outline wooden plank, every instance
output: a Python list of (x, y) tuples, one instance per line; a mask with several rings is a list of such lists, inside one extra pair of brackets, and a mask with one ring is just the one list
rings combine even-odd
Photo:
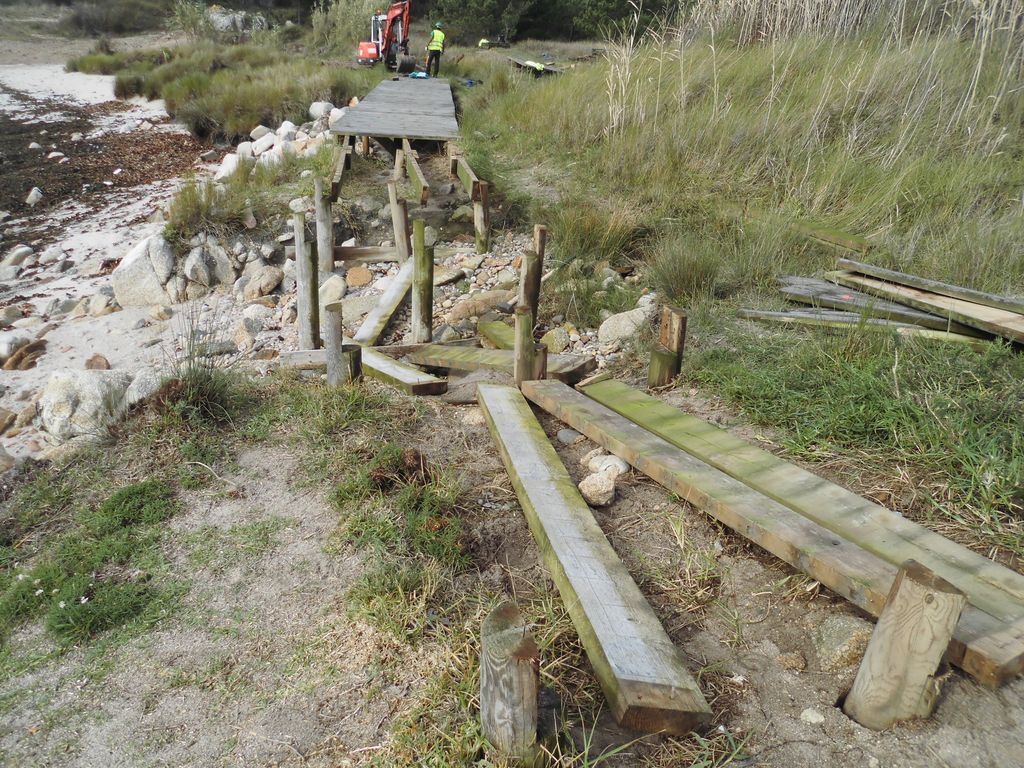
[[(481, 369), (498, 370), (512, 375), (514, 366), (514, 351), (467, 348), (458, 348), (442, 345), (431, 345), (407, 356), (410, 362), (432, 368), (470, 371)], [(547, 372), (550, 377), (570, 383), (578, 381), (597, 367), (596, 359), (587, 356), (559, 354), (547, 356)]]
[(477, 397), (545, 563), (555, 582), (616, 719), (634, 730), (685, 735), (709, 721), (710, 709), (678, 650), (666, 633), (644, 597), (601, 530), (523, 396), (513, 387), (480, 383)]
[(953, 322), (946, 318), (873, 296), (820, 279), (791, 276), (779, 278), (783, 286), (779, 291), (789, 300), (814, 306), (858, 313), (862, 315), (972, 336), (986, 335), (968, 326)]
[[(411, 395), (438, 395), (447, 391), (447, 381), (425, 372), (415, 367), (394, 359), (375, 348), (363, 347), (361, 352), (363, 374), (379, 380)], [(280, 366), (300, 370), (324, 370), (326, 366), (326, 350), (299, 350), (282, 352), (279, 358)]]
[(404, 138), (443, 141), (458, 139), (459, 128), (450, 85), (446, 80), (436, 79), (424, 80), (400, 78), (381, 82), (356, 106), (348, 110), (345, 116), (332, 127), (332, 132), (336, 133), (398, 139)]
[(340, 147), (331, 184), (330, 195), (330, 202), (337, 202), (340, 196), (341, 185), (344, 171), (351, 169), (353, 148), (347, 137), (345, 137)]
[(987, 293), (964, 287), (932, 280), (847, 259), (839, 259), (837, 265), (839, 269), (853, 272), (909, 287), (994, 308), (1001, 309), (1024, 315), (1024, 300)]
[(902, 303), (915, 308), (941, 315), (955, 321), (1019, 343), (1024, 343), (1024, 315), (1007, 310), (978, 304), (962, 299), (942, 295), (883, 281), (878, 279), (849, 272), (835, 272), (824, 275), (829, 280), (861, 290), (870, 294)]
[(427, 205), (430, 194), (430, 188), (423, 173), (418, 161), (418, 153), (412, 149), (411, 145), (408, 139), (403, 139), (403, 150), (405, 166), (407, 174), (414, 188), (418, 194), (421, 207)]
[(478, 324), (477, 328), (480, 333), (499, 349), (510, 350), (514, 349), (515, 334), (513, 328), (501, 321), (485, 321)]
[[(941, 331), (879, 318), (864, 317), (855, 313), (821, 309), (793, 310), (778, 312), (745, 309), (741, 309), (737, 311), (737, 318), (766, 322), (813, 327), (837, 329), (848, 331), (862, 331), (886, 333), (894, 333), (899, 337), (967, 344), (980, 348), (989, 342), (992, 337), (986, 334), (984, 338), (977, 336)], [(971, 329), (973, 335), (982, 333)]]
[(481, 182), (463, 155), (457, 156), (457, 175), (465, 190), (470, 196), (472, 201), (476, 202), (480, 200), (481, 196), (480, 186)]
[(897, 567), (910, 559), (922, 564), (964, 591), (972, 604), (1005, 621), (1024, 617), (1024, 577), (892, 511), (747, 442), (726, 431), (617, 381), (605, 381), (587, 388), (584, 394), (670, 443), (871, 552)]
[(376, 345), (395, 312), (404, 300), (412, 285), (414, 264), (411, 259), (404, 263), (387, 289), (382, 295), (378, 305), (367, 314), (362, 324), (352, 339), (363, 346), (372, 346)]
[[(534, 381), (523, 384), (524, 396), (626, 461), (675, 494), (876, 617), (883, 609), (898, 568), (862, 547), (847, 540), (809, 518), (759, 492), (638, 425), (591, 398), (555, 381)], [(973, 606), (968, 606), (957, 628), (950, 650), (950, 661), (988, 685), (1001, 685), (1024, 670), (1024, 622), (1004, 622)], [(586, 387), (590, 393), (600, 384)]]

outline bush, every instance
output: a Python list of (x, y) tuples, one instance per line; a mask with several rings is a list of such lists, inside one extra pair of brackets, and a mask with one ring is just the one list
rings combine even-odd
[(104, 34), (127, 34), (159, 29), (163, 27), (169, 11), (167, 0), (109, 0), (109, 2), (77, 2), (72, 5), (70, 11), (61, 19), (61, 27), (68, 33), (93, 36)]

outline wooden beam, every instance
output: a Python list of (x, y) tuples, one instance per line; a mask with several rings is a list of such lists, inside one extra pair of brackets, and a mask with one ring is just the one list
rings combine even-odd
[(421, 206), (427, 205), (430, 194), (430, 188), (423, 173), (418, 161), (418, 153), (412, 149), (411, 145), (408, 139), (403, 139), (403, 145), (404, 159), (406, 172), (417, 194)]
[(537, 742), (537, 729), (539, 678), (539, 651), (528, 626), (514, 603), (506, 601), (490, 612), (483, 622), (481, 632), (480, 673), (480, 703), (482, 734), (497, 750), (500, 757), (529, 765), (538, 763), (541, 752)]
[(902, 303), (912, 307), (937, 314), (954, 321), (1024, 344), (1024, 315), (1009, 310), (982, 305), (969, 301), (883, 281), (878, 279), (849, 272), (836, 272), (825, 274), (826, 279), (884, 298)]
[[(595, 389), (613, 383), (607, 381), (586, 387), (587, 396), (555, 381), (525, 382), (523, 392), (530, 400), (634, 466), (672, 492), (873, 615), (880, 615), (898, 568), (867, 549), (840, 536), (823, 525), (747, 485), (592, 399)], [(1024, 670), (1024, 621), (1001, 619), (969, 605), (957, 629), (951, 649), (952, 661), (984, 683), (998, 686)], [(770, 463), (761, 469), (766, 477), (773, 473)], [(1001, 568), (987, 560), (982, 567)], [(820, 487), (827, 482), (814, 477)]]
[(937, 702), (941, 684), (937, 671), (941, 671), (943, 659), (966, 602), (963, 593), (918, 563), (909, 562), (900, 569), (868, 646), (852, 688), (843, 705), (844, 712), (863, 726), (876, 730), (883, 730), (900, 721), (930, 716)]
[[(483, 369), (497, 370), (513, 375), (514, 361), (514, 350), (494, 350), (470, 348), (460, 348), (436, 344), (427, 346), (408, 356), (410, 362), (430, 368), (463, 370), (468, 371)], [(590, 356), (564, 355), (548, 355), (547, 360), (547, 376), (571, 383), (579, 380), (596, 368), (596, 360)]]
[[(363, 347), (361, 351), (362, 372), (367, 376), (379, 380), (411, 395), (439, 395), (447, 391), (447, 381), (434, 376), (382, 353), (379, 348)], [(326, 354), (324, 350), (300, 350), (282, 352), (278, 360), (282, 367), (300, 370), (326, 370)]]
[(399, 262), (404, 262), (410, 258), (411, 252), (410, 236), (407, 205), (405, 199), (399, 200), (397, 189), (397, 182), (391, 180), (387, 185), (392, 216), (393, 229)]
[(941, 331), (877, 317), (866, 317), (856, 313), (822, 309), (789, 310), (781, 312), (745, 309), (739, 309), (736, 314), (738, 318), (762, 322), (851, 331), (860, 331), (882, 333), (895, 333), (898, 337), (942, 341), (967, 344), (977, 347), (990, 343), (991, 336), (981, 337), (981, 332), (971, 329), (971, 335)]
[(932, 280), (847, 259), (838, 259), (838, 268), (924, 291), (970, 302), (993, 308), (1001, 309), (1024, 315), (1024, 300), (982, 292), (976, 290)]
[(616, 719), (625, 726), (636, 730), (685, 735), (709, 722), (711, 710), (685, 664), (681, 653), (668, 636), (639, 589), (602, 532), (523, 396), (515, 388), (481, 383), (477, 391), (479, 401), (546, 566), (556, 584)]
[(332, 178), (329, 198), (331, 203), (337, 202), (340, 196), (341, 185), (344, 171), (351, 170), (353, 147), (346, 135), (339, 149), (338, 156)]
[(359, 329), (353, 337), (354, 341), (363, 346), (373, 346), (377, 344), (392, 317), (404, 300), (412, 285), (414, 264), (412, 260), (407, 260), (402, 266), (386, 290), (382, 295), (377, 306), (368, 313)]
[(455, 173), (461, 182), (467, 194), (469, 194), (473, 202), (479, 202), (481, 193), (480, 188), (481, 182), (464, 157), (460, 154), (452, 161), (456, 169)]
[(413, 268), (411, 334), (413, 343), (427, 343), (431, 341), (433, 328), (433, 292), (434, 258), (433, 246), (427, 246), (425, 242), (426, 222), (417, 218), (413, 223)]
[(501, 321), (486, 321), (478, 323), (477, 330), (486, 338), (498, 349), (513, 350), (515, 345), (515, 333), (512, 327)]
[(299, 344), (302, 349), (316, 349), (320, 347), (319, 308), (319, 282), (317, 278), (317, 270), (311, 249), (307, 247), (305, 237), (305, 215), (296, 212), (293, 216), (293, 231), (294, 235), (297, 294), (297, 316)]
[(977, 330), (931, 313), (924, 312), (820, 279), (794, 276), (785, 276), (779, 279), (783, 287), (779, 290), (788, 300), (821, 308), (852, 312), (868, 317), (872, 317), (910, 324), (942, 331), (949, 331), (974, 336), (987, 336)]

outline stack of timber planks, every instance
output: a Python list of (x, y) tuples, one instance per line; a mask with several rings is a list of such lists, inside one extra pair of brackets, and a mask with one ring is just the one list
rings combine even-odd
[(811, 306), (804, 309), (776, 312), (756, 310), (740, 310), (738, 317), (766, 322), (822, 327), (894, 332), (899, 335), (972, 344), (994, 339), (1004, 339), (1016, 345), (1024, 344), (1024, 300), (990, 294), (846, 259), (839, 259), (836, 271), (826, 273), (822, 279), (789, 276), (781, 278), (781, 293), (787, 300)]
[(529, 400), (620, 457), (680, 497), (875, 616), (880, 615), (901, 566), (911, 560), (920, 563), (963, 592), (968, 599), (949, 645), (949, 661), (988, 686), (1001, 685), (1024, 671), (1024, 577), (870, 501), (619, 382), (608, 380), (580, 384), (577, 391), (555, 380), (526, 382), (522, 392)]

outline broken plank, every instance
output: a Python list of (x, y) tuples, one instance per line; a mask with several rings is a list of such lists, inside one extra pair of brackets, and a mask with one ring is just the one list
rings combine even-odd
[(429, 200), (430, 188), (426, 180), (418, 161), (418, 153), (412, 149), (411, 145), (408, 139), (403, 139), (403, 150), (406, 172), (413, 186), (417, 193), (421, 206), (425, 206)]
[(1024, 343), (1024, 315), (1004, 309), (977, 304), (966, 300), (890, 283), (879, 279), (850, 272), (835, 272), (824, 275), (827, 279), (871, 294), (902, 303), (915, 308), (941, 315), (950, 319), (1019, 343)]
[(1024, 314), (1024, 300), (982, 292), (976, 290), (932, 280), (847, 259), (840, 259), (837, 264), (839, 269), (853, 272), (893, 283), (934, 293), (1020, 314)]
[(585, 395), (670, 443), (858, 545), (896, 566), (913, 559), (964, 591), (970, 603), (1007, 622), (1024, 616), (1024, 576), (996, 563), (888, 509), (747, 442), (726, 431), (617, 381), (605, 381), (586, 388)]
[(410, 258), (404, 263), (387, 289), (381, 296), (379, 304), (367, 314), (361, 326), (352, 339), (363, 346), (372, 346), (376, 345), (394, 314), (405, 298), (411, 287), (413, 275), (413, 262)]
[[(618, 456), (678, 496), (873, 615), (880, 615), (897, 572), (896, 566), (785, 505), (761, 493), (654, 434), (589, 397), (559, 383), (550, 381), (532, 381), (523, 384), (523, 394), (536, 404)], [(1020, 673), (1024, 665), (1024, 622), (1004, 622), (973, 606), (967, 606), (950, 649), (951, 661), (986, 684), (998, 686)]]
[[(514, 354), (513, 350), (457, 348), (440, 345), (430, 345), (408, 356), (410, 362), (432, 368), (470, 371), (481, 369), (498, 370), (512, 375), (514, 366)], [(587, 356), (558, 354), (548, 356), (547, 372), (549, 377), (570, 383), (578, 381), (597, 367), (596, 359)]]
[[(442, 394), (447, 391), (447, 381), (434, 376), (410, 365), (394, 359), (374, 348), (364, 347), (361, 352), (363, 373), (390, 385), (411, 395), (433, 395)], [(282, 367), (300, 370), (324, 370), (326, 366), (326, 350), (303, 350), (282, 352), (279, 358)]]
[(523, 396), (513, 387), (480, 383), (477, 397), (544, 561), (555, 582), (617, 721), (634, 730), (685, 735), (710, 721), (710, 709), (682, 657), (598, 525)]
[(514, 347), (514, 332), (511, 326), (501, 321), (487, 321), (478, 323), (478, 331), (498, 349), (512, 350)]
[(332, 178), (330, 194), (330, 202), (337, 202), (340, 196), (341, 183), (344, 171), (351, 169), (353, 148), (349, 141), (345, 140), (340, 147), (334, 173)]
[(783, 286), (779, 291), (789, 300), (818, 307), (854, 312), (868, 316), (940, 330), (975, 336), (984, 335), (977, 330), (931, 313), (925, 312), (848, 288), (838, 286), (826, 280), (793, 276), (786, 276), (779, 279)]

